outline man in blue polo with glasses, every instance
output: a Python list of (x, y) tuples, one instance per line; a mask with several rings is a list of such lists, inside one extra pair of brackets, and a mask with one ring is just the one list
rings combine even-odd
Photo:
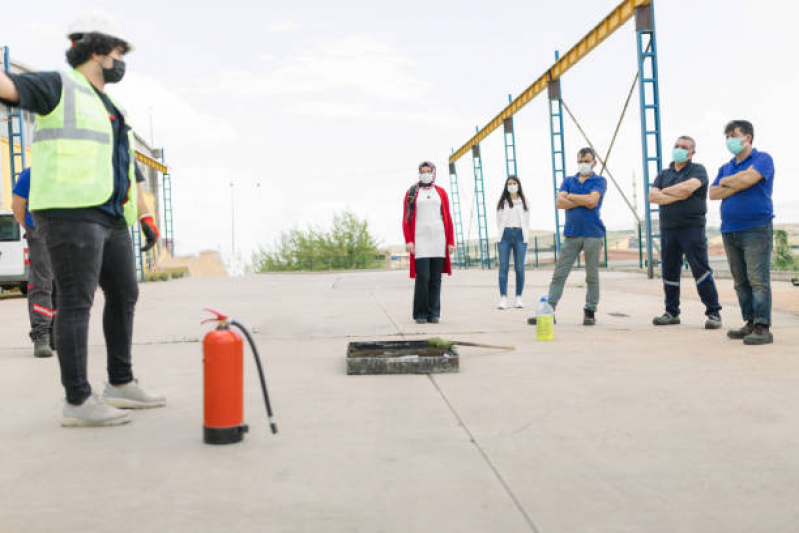
[(745, 325), (741, 328), (729, 330), (727, 334), (730, 339), (742, 339), (747, 345), (759, 345), (773, 342), (773, 336), (770, 330), (771, 316), (770, 264), (773, 245), (773, 207), (772, 198), (774, 174), (774, 164), (770, 155), (752, 148), (754, 129), (750, 122), (743, 120), (734, 120), (725, 126), (726, 145), (734, 157), (721, 168), (709, 192), (711, 200), (721, 200), (721, 229), (725, 250)]

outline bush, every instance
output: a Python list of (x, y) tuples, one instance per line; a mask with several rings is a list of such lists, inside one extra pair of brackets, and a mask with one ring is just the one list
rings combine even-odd
[(788, 240), (788, 235), (786, 230), (774, 230), (774, 249), (772, 263), (773, 267), (778, 270), (795, 270), (799, 269), (799, 261), (797, 261), (797, 257), (793, 255), (791, 246)]
[(373, 268), (381, 265), (384, 260), (379, 251), (376, 239), (370, 234), (367, 221), (360, 219), (350, 212), (346, 212), (334, 216), (332, 228), (328, 230), (309, 228), (305, 230), (294, 229), (283, 233), (274, 247), (270, 251), (260, 248), (253, 256), (251, 268), (252, 272), (297, 271), (308, 271)]

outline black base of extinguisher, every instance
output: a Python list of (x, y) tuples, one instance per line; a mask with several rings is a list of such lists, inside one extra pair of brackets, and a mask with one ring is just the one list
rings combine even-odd
[(204, 442), (208, 444), (227, 444), (236, 443), (242, 441), (245, 433), (248, 432), (248, 426), (244, 424), (245, 425), (221, 428), (204, 426)]

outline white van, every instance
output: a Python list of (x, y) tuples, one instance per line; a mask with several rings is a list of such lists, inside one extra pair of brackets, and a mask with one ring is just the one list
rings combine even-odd
[(0, 288), (7, 290), (18, 287), (23, 294), (27, 293), (29, 273), (29, 260), (27, 244), (22, 235), (21, 228), (14, 218), (11, 210), (0, 210)]

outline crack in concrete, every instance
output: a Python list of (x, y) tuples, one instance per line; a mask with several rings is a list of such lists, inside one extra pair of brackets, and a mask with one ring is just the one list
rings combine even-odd
[(373, 291), (370, 291), (370, 294), (378, 306), (383, 312), (396, 330), (398, 337), (405, 338), (405, 335), (386, 309), (379, 300)]
[(449, 409), (472, 443), (502, 486), (509, 497), (524, 519), (532, 532), (537, 533), (541, 533), (532, 519), (526, 511), (507, 482), (497, 468), (493, 463), (486, 452), (477, 440), (440, 387), (431, 374), (427, 374), (428, 378), (440, 395)]

